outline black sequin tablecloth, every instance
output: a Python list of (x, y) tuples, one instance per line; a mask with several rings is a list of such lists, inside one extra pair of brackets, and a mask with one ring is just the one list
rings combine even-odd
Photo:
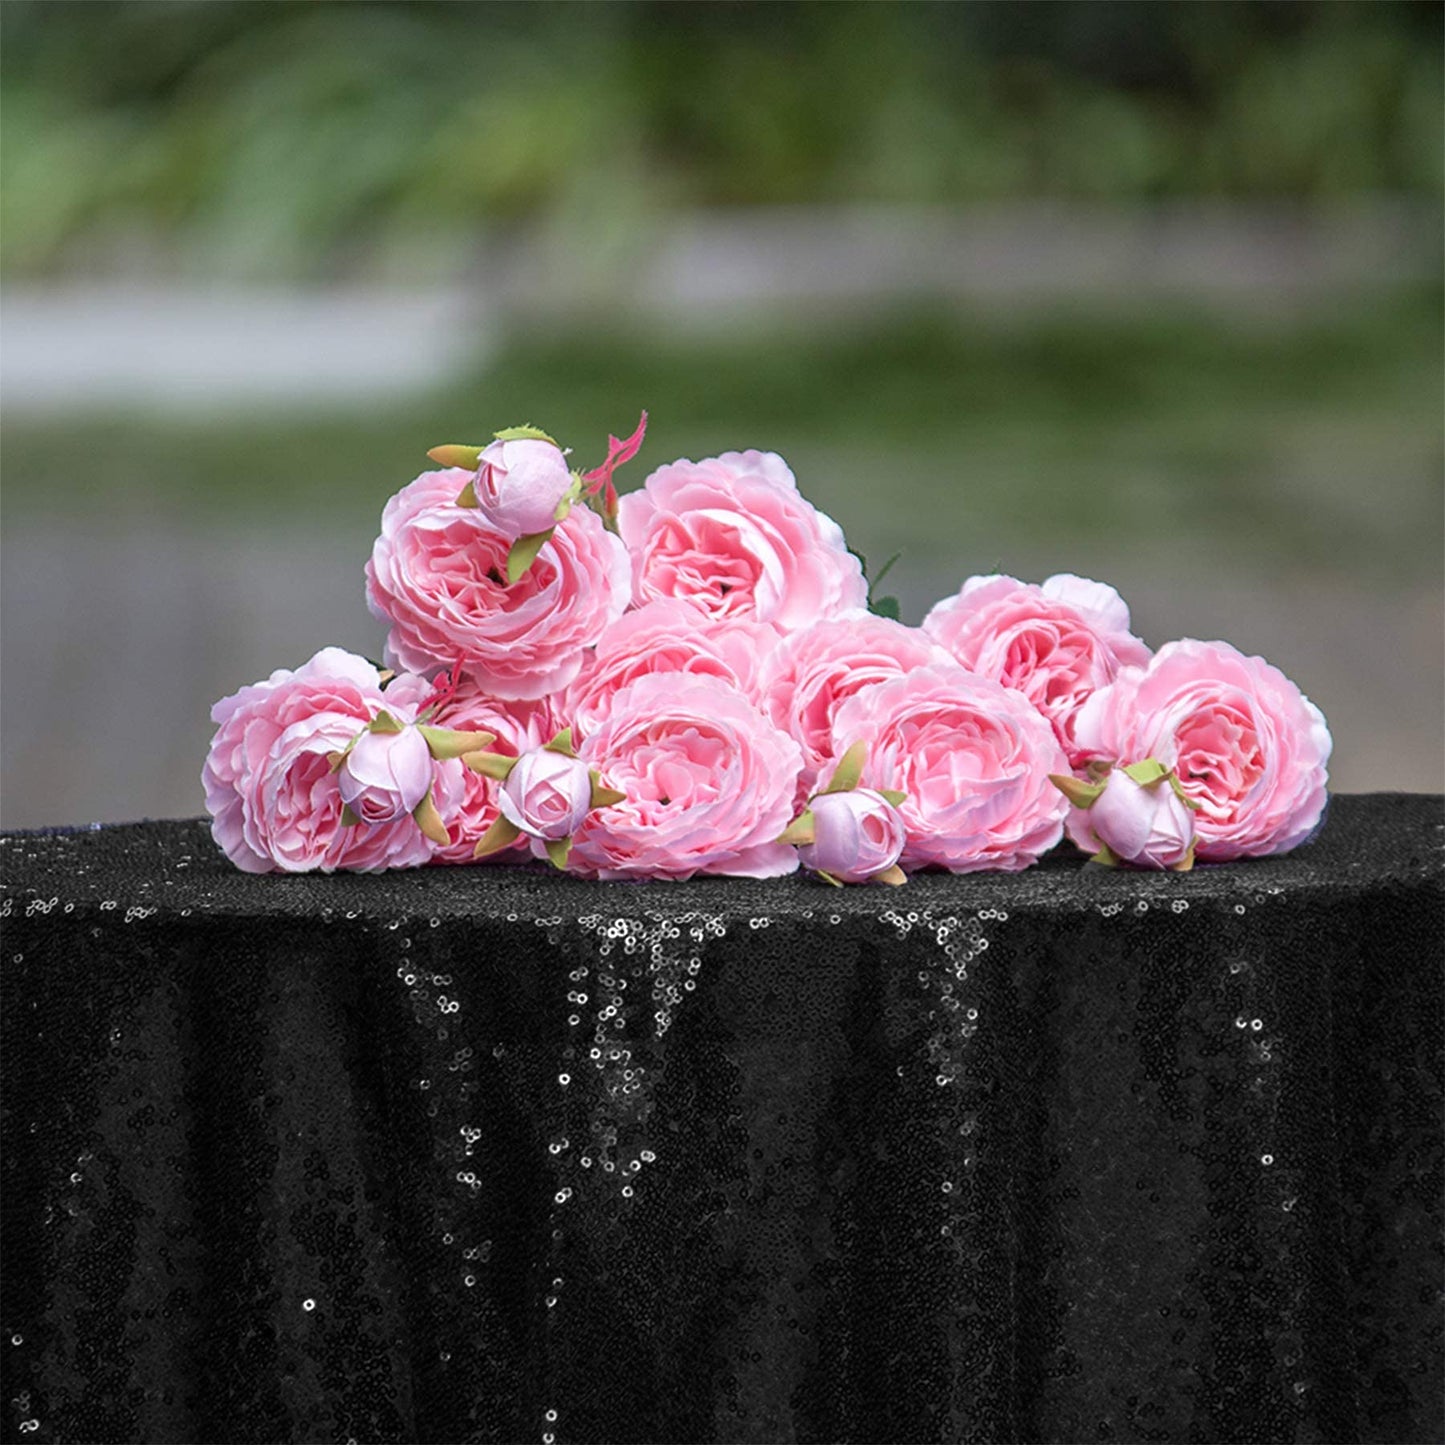
[(1111, 874), (1059, 857), (1022, 876), (917, 876), (905, 888), (834, 890), (808, 879), (599, 886), (541, 871), (468, 869), (371, 876), (252, 877), (229, 868), (198, 821), (3, 838), (3, 1398), (6, 1439), (73, 1442), (900, 1441), (1432, 1442), (1442, 1440), (1442, 803), (1437, 797), (1338, 797), (1320, 841), (1287, 858), (1172, 875)]

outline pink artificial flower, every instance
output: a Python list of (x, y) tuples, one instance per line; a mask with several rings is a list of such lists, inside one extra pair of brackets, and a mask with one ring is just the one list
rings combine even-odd
[(499, 804), (502, 814), (523, 833), (544, 840), (571, 838), (592, 807), (592, 782), (588, 766), (582, 759), (542, 747), (523, 753), (500, 788)]
[(364, 732), (348, 750), (337, 777), (341, 797), (366, 826), (389, 823), (411, 815), (433, 784), (433, 761), (426, 739), (414, 726), (406, 725), (398, 732)]
[(1139, 783), (1121, 767), (1115, 767), (1102, 779), (1103, 791), (1086, 807), (1071, 807), (1064, 822), (1069, 838), (1086, 853), (1095, 854), (1105, 847), (1118, 861), (1149, 869), (1182, 869), (1193, 864), (1194, 812), (1166, 776), (1150, 784)]
[(556, 509), (573, 482), (563, 451), (553, 442), (537, 439), (495, 440), (481, 451), (474, 486), (478, 506), (490, 526), (511, 542), (521, 536), (542, 533), (557, 525)]
[(806, 796), (853, 738), (835, 739), (834, 721), (840, 706), (858, 691), (930, 663), (950, 663), (949, 655), (922, 631), (886, 618), (866, 614), (846, 621), (821, 622), (786, 636), (765, 664), (763, 686), (764, 704), (774, 722), (788, 732), (802, 747), (805, 763), (802, 786)]
[(1184, 639), (1163, 646), (1146, 667), (1128, 667), (1112, 685), (1091, 697), (1078, 714), (1074, 733), (1084, 758), (1111, 762), (1149, 756), (1174, 769), (1185, 793), (1200, 806), (1194, 817), (1197, 857), (1210, 861), (1284, 853), (1308, 839), (1320, 821), (1326, 804), (1327, 765), (1333, 743), (1323, 715), (1284, 674), (1259, 657), (1246, 656), (1227, 643)]
[(1123, 666), (1146, 664), (1151, 650), (1130, 632), (1129, 609), (1113, 587), (1069, 574), (1057, 574), (1038, 586), (1000, 575), (971, 577), (957, 594), (934, 605), (921, 626), (965, 668), (1023, 693), (1051, 722), (1074, 767), (1082, 758), (1074, 739), (1074, 718), (1085, 700), (1099, 688), (1111, 683)]
[[(217, 728), (202, 774), (214, 840), (237, 866), (248, 872), (335, 870), (373, 871), (418, 865), (429, 860), (434, 846), (409, 815), (371, 826), (342, 824), (341, 784), (331, 765), (331, 754), (343, 751), (383, 708), (396, 714), (398, 705), (382, 694), (376, 669), (363, 659), (337, 648), (326, 648), (294, 672), (283, 670), (216, 703), (211, 714)], [(455, 812), (462, 791), (462, 764), (455, 760), (433, 764), (434, 799), (444, 822)]]
[(860, 740), (868, 744), (862, 782), (870, 788), (902, 791), (907, 795), (899, 808), (908, 834), (900, 864), (907, 871), (935, 865), (954, 872), (1023, 870), (1060, 840), (1067, 803), (1048, 778), (1051, 772), (1067, 772), (1067, 761), (1047, 721), (1019, 693), (951, 664), (928, 665), (858, 692), (838, 710), (834, 735), (840, 744)]
[[(490, 697), (472, 681), (466, 679), (436, 710), (431, 720), (436, 726), (462, 731), (492, 733), (494, 738), (485, 751), (513, 758), (541, 745), (559, 729), (548, 701), (510, 702)], [(449, 827), (453, 842), (434, 851), (433, 863), (472, 864), (475, 845), (489, 831), (499, 815), (500, 782), (464, 766), (462, 771), (463, 795)], [(525, 840), (519, 840), (475, 862), (520, 862), (528, 854)], [(389, 701), (404, 680), (400, 677), (386, 689)]]
[(489, 523), (479, 508), (460, 507), (455, 500), (471, 477), (456, 468), (422, 474), (388, 501), (383, 513), (381, 530), (366, 568), (368, 605), (375, 616), (390, 625), (386, 651), (401, 669), (426, 674), (459, 661), (471, 680), (497, 699), (536, 699), (563, 689), (580, 670), (585, 650), (626, 607), (630, 583), (626, 549), (591, 510), (575, 507), (523, 576), (509, 586), (504, 579), (512, 539)]
[(779, 640), (776, 632), (767, 626), (736, 619), (716, 619), (689, 602), (660, 598), (628, 613), (606, 628), (558, 707), (559, 714), (571, 723), (578, 743), (606, 719), (615, 693), (640, 677), (660, 673), (718, 677), (756, 700), (756, 676), (760, 662)]
[(862, 614), (868, 594), (858, 560), (848, 552), (840, 527), (803, 498), (787, 465), (776, 454), (747, 451), (694, 462), (684, 459), (654, 471), (640, 490), (621, 497), (617, 525), (632, 555), (633, 597), (638, 604), (665, 597), (692, 601), (714, 617), (751, 618), (789, 632), (818, 620)]
[(759, 877), (781, 876), (797, 869), (797, 850), (776, 840), (789, 824), (801, 758), (798, 747), (738, 691), (717, 677), (666, 674), (641, 677), (613, 695), (609, 714), (580, 747), (581, 758), (626, 797), (622, 802), (589, 813), (575, 837), (568, 867), (604, 879), (631, 878), (686, 879), (700, 872)]
[(905, 844), (905, 826), (897, 809), (878, 793), (868, 788), (858, 788), (846, 791), (820, 794), (809, 800), (808, 809), (813, 815), (814, 841), (799, 848), (801, 864), (814, 871), (826, 873), (842, 883), (863, 883), (897, 864)]

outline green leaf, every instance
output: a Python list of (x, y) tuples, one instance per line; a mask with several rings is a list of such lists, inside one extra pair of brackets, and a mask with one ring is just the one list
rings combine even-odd
[(504, 442), (527, 439), (544, 441), (554, 446), (559, 445), (552, 437), (543, 431), (529, 424), (502, 429), (494, 433), (495, 440)]
[(548, 839), (543, 846), (549, 858), (556, 868), (560, 870), (565, 870), (572, 845), (572, 838)]
[(568, 726), (560, 730), (544, 745), (544, 749), (569, 757), (575, 757), (575, 751), (572, 728)]
[(456, 758), (483, 749), (495, 740), (495, 734), (488, 732), (469, 732), (418, 724), (417, 729), (426, 740), (432, 757), (437, 760)]
[(552, 536), (555, 529), (551, 528), (545, 531), (520, 537), (514, 542), (508, 554), (506, 570), (508, 583), (512, 584), (519, 580), (529, 569), (545, 544)]
[(1170, 771), (1154, 758), (1147, 758), (1122, 767), (1122, 771), (1134, 781), (1142, 786), (1153, 786), (1168, 776)]
[(901, 621), (901, 610), (899, 601), (896, 597), (889, 595), (870, 601), (870, 609), (874, 615), (897, 621)]
[(424, 835), (439, 846), (447, 846), (451, 841), (446, 827), (436, 807), (431, 788), (428, 788), (412, 815)]
[(827, 786), (821, 791), (826, 794), (850, 791), (858, 787), (866, 757), (866, 744), (859, 741), (850, 745), (840, 759)]
[(443, 445), (431, 449), (426, 453), (429, 458), (444, 467), (456, 467), (471, 471), (477, 471), (481, 448), (463, 445)]
[(477, 843), (473, 851), (473, 858), (480, 858), (498, 851), (510, 845), (521, 835), (521, 831), (503, 815), (499, 815), (492, 825)]
[(877, 574), (869, 579), (870, 585), (870, 592), (883, 580), (902, 555), (901, 550), (893, 554), (883, 565)]
[(381, 709), (367, 728), (372, 733), (397, 734), (404, 731), (403, 725), (385, 709)]
[(1088, 783), (1070, 775), (1049, 774), (1049, 779), (1074, 806), (1084, 809), (1091, 807), (1104, 790), (1106, 785), (1102, 783)]

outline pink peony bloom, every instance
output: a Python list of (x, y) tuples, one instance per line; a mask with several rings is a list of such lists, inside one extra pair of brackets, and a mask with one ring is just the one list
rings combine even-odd
[[(248, 872), (335, 870), (371, 871), (424, 864), (434, 847), (409, 815), (371, 826), (341, 824), (343, 801), (338, 774), (331, 771), (330, 754), (344, 749), (383, 707), (397, 714), (397, 703), (382, 694), (376, 669), (363, 659), (337, 648), (326, 648), (295, 672), (283, 670), (218, 702), (211, 712), (217, 728), (202, 774), (214, 840), (237, 866)], [(433, 763), (434, 798), (444, 821), (454, 814), (462, 791), (460, 762)]]
[(905, 843), (905, 828), (899, 812), (881, 795), (866, 787), (816, 796), (807, 804), (814, 817), (814, 842), (799, 848), (800, 861), (811, 870), (828, 873), (842, 883), (861, 883), (892, 867), (900, 859)]
[(569, 868), (602, 879), (633, 878), (686, 879), (699, 872), (768, 877), (790, 873), (798, 867), (795, 848), (775, 841), (790, 822), (801, 757), (797, 746), (740, 693), (718, 677), (671, 675), (644, 676), (613, 695), (609, 715), (579, 748), (582, 759), (625, 796), (625, 801), (589, 813), (576, 835)]
[(557, 709), (572, 725), (578, 741), (600, 726), (607, 716), (615, 693), (640, 677), (660, 673), (718, 677), (756, 700), (756, 676), (761, 661), (779, 640), (776, 632), (767, 626), (734, 619), (715, 619), (691, 603), (661, 598), (628, 613), (605, 630)]
[(425, 737), (412, 726), (404, 726), (400, 732), (364, 732), (350, 748), (340, 769), (337, 780), (342, 799), (366, 825), (385, 824), (411, 815), (433, 784), (433, 761)]
[(533, 438), (493, 442), (481, 451), (474, 489), (479, 508), (489, 524), (511, 542), (521, 536), (544, 532), (557, 524), (556, 508), (573, 482), (563, 451), (553, 443)]
[(853, 620), (822, 622), (791, 634), (774, 650), (764, 667), (763, 696), (769, 715), (801, 745), (805, 761), (803, 792), (811, 792), (852, 738), (834, 739), (834, 721), (841, 704), (860, 690), (930, 663), (950, 663), (949, 655), (923, 632), (889, 619), (866, 614)]
[[(505, 756), (519, 756), (547, 741), (559, 728), (547, 702), (508, 702), (492, 698), (473, 683), (465, 680), (456, 693), (437, 709), (432, 721), (436, 726), (471, 732), (489, 732), (495, 737), (485, 750)], [(433, 862), (461, 864), (499, 862), (520, 863), (527, 855), (526, 840), (519, 840), (479, 860), (473, 860), (475, 844), (489, 831), (499, 814), (501, 783), (470, 768), (462, 767), (463, 793), (450, 829), (453, 842), (434, 851)], [(389, 701), (402, 681), (400, 677), (386, 689)]]
[(1103, 791), (1088, 808), (1071, 807), (1064, 823), (1070, 840), (1091, 856), (1105, 846), (1121, 861), (1148, 869), (1173, 869), (1189, 860), (1195, 833), (1193, 812), (1166, 779), (1151, 785), (1140, 784), (1117, 766), (1106, 777)]
[(553, 840), (572, 837), (591, 808), (592, 786), (588, 765), (579, 758), (542, 748), (523, 753), (502, 786), (499, 801), (500, 811), (516, 827), (535, 838)]
[(868, 745), (862, 783), (876, 789), (896, 789), (908, 794), (899, 809), (908, 833), (900, 864), (907, 871), (935, 865), (954, 872), (1023, 870), (1060, 840), (1067, 803), (1048, 778), (1051, 772), (1067, 772), (1067, 761), (1047, 721), (1018, 693), (952, 664), (929, 665), (858, 692), (838, 710), (834, 734), (840, 744), (860, 739)]
[(664, 596), (693, 602), (715, 617), (751, 618), (788, 632), (822, 619), (862, 614), (868, 599), (859, 561), (847, 551), (841, 528), (800, 496), (788, 466), (776, 454), (747, 451), (699, 461), (679, 460), (652, 473), (641, 490), (620, 498), (618, 525), (632, 555), (634, 601), (641, 604)]
[(1040, 587), (1000, 575), (968, 578), (957, 595), (938, 602), (923, 620), (922, 629), (944, 646), (961, 666), (1021, 692), (1049, 719), (1073, 766), (1078, 766), (1081, 756), (1073, 735), (1076, 712), (1093, 692), (1113, 681), (1122, 666), (1145, 664), (1151, 650), (1130, 632), (1129, 610), (1114, 588), (1066, 573), (1048, 578)]
[(427, 673), (461, 660), (465, 673), (495, 698), (536, 699), (566, 687), (581, 667), (585, 650), (626, 607), (630, 585), (626, 549), (589, 509), (575, 507), (526, 573), (510, 586), (504, 580), (511, 539), (488, 523), (480, 509), (459, 507), (455, 501), (470, 476), (457, 468), (423, 474), (389, 500), (383, 513), (382, 527), (366, 569), (368, 603), (375, 617), (390, 624), (386, 652), (403, 670)]
[(1260, 657), (1247, 657), (1228, 644), (1187, 639), (1165, 645), (1145, 667), (1131, 667), (1087, 702), (1076, 719), (1075, 736), (1085, 757), (1109, 762), (1150, 756), (1175, 771), (1186, 794), (1201, 806), (1194, 816), (1198, 858), (1213, 861), (1286, 852), (1307, 839), (1319, 823), (1326, 804), (1327, 764), (1333, 742), (1322, 714), (1287, 677)]

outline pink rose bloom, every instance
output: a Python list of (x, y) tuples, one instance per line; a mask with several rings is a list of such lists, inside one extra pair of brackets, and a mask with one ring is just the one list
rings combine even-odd
[(510, 586), (505, 581), (507, 556), (513, 540), (490, 524), (479, 509), (455, 505), (470, 475), (458, 468), (424, 473), (389, 500), (383, 513), (382, 528), (366, 568), (368, 604), (374, 616), (390, 625), (386, 653), (403, 670), (428, 673), (461, 661), (465, 672), (492, 696), (504, 699), (536, 699), (566, 687), (581, 667), (584, 651), (626, 607), (630, 584), (626, 549), (588, 508), (574, 508), (525, 574)]
[(1197, 858), (1213, 861), (1286, 852), (1309, 838), (1324, 813), (1331, 738), (1322, 714), (1287, 677), (1260, 657), (1247, 657), (1227, 643), (1187, 639), (1165, 645), (1145, 667), (1126, 669), (1111, 686), (1094, 695), (1079, 712), (1074, 733), (1086, 758), (1111, 761), (1150, 757), (1175, 770), (1185, 794), (1202, 806), (1194, 815)]
[[(214, 840), (237, 866), (248, 872), (335, 870), (371, 871), (422, 864), (430, 858), (433, 846), (409, 815), (372, 826), (341, 824), (343, 801), (338, 774), (331, 770), (330, 754), (344, 749), (383, 707), (395, 713), (397, 707), (381, 691), (376, 669), (363, 659), (337, 648), (326, 648), (295, 672), (283, 670), (218, 702), (211, 712), (217, 728), (202, 774)], [(434, 763), (435, 800), (444, 822), (454, 813), (461, 794), (461, 763)]]
[(1074, 741), (1074, 720), (1080, 706), (1095, 691), (1113, 681), (1123, 666), (1144, 665), (1150, 656), (1149, 648), (1131, 633), (1128, 607), (1112, 587), (1068, 574), (1058, 574), (1035, 586), (1001, 575), (968, 578), (957, 595), (938, 602), (923, 620), (922, 629), (944, 646), (961, 666), (1023, 693), (1050, 721), (1073, 766), (1079, 766), (1080, 752)]
[(868, 598), (859, 562), (847, 551), (841, 528), (800, 496), (788, 466), (776, 454), (747, 451), (694, 462), (684, 459), (654, 471), (641, 489), (620, 498), (618, 524), (632, 557), (633, 598), (639, 605), (663, 596), (692, 601), (715, 617), (751, 618), (789, 632), (819, 620), (862, 613)]
[[(507, 702), (490, 697), (473, 683), (465, 680), (455, 695), (440, 706), (431, 720), (436, 726), (470, 732), (486, 732), (495, 735), (485, 750), (505, 756), (519, 756), (551, 738), (559, 730), (548, 702)], [(489, 831), (499, 814), (500, 782), (463, 766), (461, 775), (463, 791), (455, 817), (449, 822), (452, 844), (435, 850), (433, 862), (462, 864), (517, 863), (528, 855), (524, 838), (479, 860), (473, 857), (475, 844)], [(389, 700), (403, 680), (399, 678), (386, 689)]]
[(605, 630), (557, 710), (572, 724), (577, 742), (597, 728), (607, 718), (614, 693), (643, 676), (661, 673), (716, 677), (753, 697), (759, 662), (778, 642), (778, 634), (771, 628), (742, 620), (716, 619), (689, 602), (661, 598), (624, 615)]
[(899, 808), (908, 834), (900, 864), (907, 871), (935, 865), (953, 872), (1023, 870), (1059, 841), (1068, 804), (1049, 779), (1050, 772), (1067, 772), (1067, 761), (1048, 723), (1021, 694), (952, 664), (928, 665), (859, 692), (839, 709), (834, 727), (838, 742), (861, 740), (868, 744), (862, 782), (875, 789), (897, 789), (908, 795)]
[(1098, 853), (1103, 844), (1121, 861), (1152, 869), (1172, 869), (1187, 859), (1195, 835), (1193, 812), (1166, 779), (1154, 785), (1141, 785), (1117, 766), (1108, 774), (1103, 791), (1087, 809), (1071, 807), (1064, 822), (1070, 840), (1088, 854)]
[(805, 761), (803, 790), (810, 793), (852, 738), (835, 739), (834, 723), (839, 707), (858, 691), (931, 663), (950, 663), (949, 654), (922, 631), (883, 617), (864, 615), (851, 620), (824, 622), (790, 634), (774, 652), (765, 669), (763, 689), (765, 705), (774, 722), (801, 744)]
[(569, 860), (570, 869), (605, 879), (632, 878), (687, 879), (700, 872), (759, 877), (781, 876), (797, 869), (797, 850), (775, 841), (792, 820), (794, 790), (802, 759), (796, 744), (735, 689), (717, 677), (672, 675), (644, 676), (614, 694), (609, 714), (581, 746), (580, 756), (626, 799), (588, 814), (576, 836)]
[(812, 870), (827, 873), (843, 883), (861, 883), (897, 864), (905, 845), (905, 828), (898, 810), (872, 789), (858, 788), (853, 790), (816, 796), (807, 804), (814, 817), (815, 842), (798, 848), (802, 864)]
[(412, 726), (404, 726), (400, 733), (366, 732), (354, 743), (341, 766), (337, 781), (343, 802), (351, 807), (364, 824), (372, 826), (392, 822), (411, 815), (433, 784), (433, 761), (425, 737)]
[(574, 834), (591, 808), (592, 784), (588, 766), (582, 759), (539, 747), (522, 755), (501, 787), (499, 805), (502, 813), (515, 827), (536, 838), (550, 840), (569, 838)]
[(490, 525), (511, 542), (521, 536), (544, 532), (557, 524), (556, 508), (573, 482), (563, 453), (555, 444), (535, 438), (493, 442), (481, 451), (474, 489), (479, 507)]

